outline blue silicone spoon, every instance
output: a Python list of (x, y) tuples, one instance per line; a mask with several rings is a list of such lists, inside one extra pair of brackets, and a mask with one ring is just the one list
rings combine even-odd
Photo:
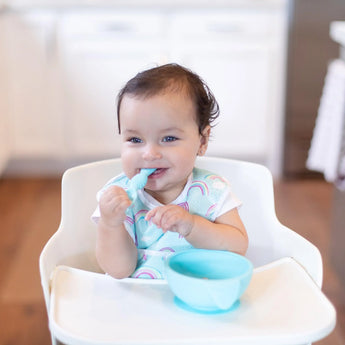
[(141, 169), (141, 171), (130, 180), (129, 187), (127, 191), (128, 195), (132, 202), (137, 196), (137, 191), (141, 189), (146, 185), (149, 174), (150, 175), (157, 169), (153, 168), (151, 169)]

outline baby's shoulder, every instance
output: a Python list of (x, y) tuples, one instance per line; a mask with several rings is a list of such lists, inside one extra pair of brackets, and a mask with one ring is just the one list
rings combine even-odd
[(193, 174), (192, 183), (196, 181), (204, 181), (205, 183), (213, 185), (216, 182), (226, 185), (230, 184), (229, 183), (228, 180), (224, 177), (220, 175), (208, 170), (195, 167), (193, 170)]
[(217, 196), (230, 188), (230, 185), (227, 179), (211, 171), (206, 170), (198, 168), (193, 168), (193, 177), (189, 189), (196, 187), (203, 191), (207, 194), (216, 194)]

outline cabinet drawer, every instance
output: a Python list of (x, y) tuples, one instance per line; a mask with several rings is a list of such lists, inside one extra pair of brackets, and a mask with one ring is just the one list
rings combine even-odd
[(99, 11), (94, 13), (85, 12), (87, 13), (68, 14), (64, 16), (60, 24), (61, 29), (60, 32), (63, 36), (68, 37), (74, 40), (77, 39), (90, 39), (94, 38), (96, 40), (103, 36), (110, 37), (115, 36), (119, 38), (134, 37), (137, 39), (141, 37), (152, 37), (160, 34), (163, 20), (159, 12), (145, 12), (141, 11), (140, 13), (119, 11), (110, 13)]
[(190, 39), (199, 38), (203, 39), (208, 38), (222, 39), (225, 37), (233, 38), (237, 37), (241, 38), (246, 37), (251, 37), (266, 36), (272, 34), (272, 15), (270, 12), (238, 11), (233, 10), (231, 11), (213, 11), (206, 13), (185, 12), (180, 14), (172, 19), (172, 31), (178, 34), (183, 34), (185, 39)]

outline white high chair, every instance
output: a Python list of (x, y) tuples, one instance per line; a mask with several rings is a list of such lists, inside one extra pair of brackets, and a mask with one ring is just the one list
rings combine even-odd
[(116, 280), (102, 273), (95, 259), (95, 247), (96, 227), (89, 218), (96, 207), (96, 193), (109, 179), (122, 171), (119, 158), (87, 164), (67, 170), (62, 178), (62, 216), (59, 228), (45, 246), (40, 257), (40, 274), (53, 344), (60, 342), (73, 345), (98, 344), (227, 344), (300, 344), (304, 344), (320, 339), (330, 333), (335, 325), (336, 314), (333, 307), (320, 290), (322, 282), (322, 260), (319, 250), (305, 239), (279, 222), (275, 213), (272, 177), (268, 169), (258, 164), (219, 158), (203, 157), (198, 159), (196, 165), (224, 176), (230, 181), (233, 191), (244, 202), (239, 211), (249, 235), (249, 248), (246, 256), (253, 262), (255, 269), (250, 286), (243, 296), (240, 307), (235, 312), (216, 315), (204, 315), (187, 312), (174, 305), (173, 296), (165, 281), (136, 279)]

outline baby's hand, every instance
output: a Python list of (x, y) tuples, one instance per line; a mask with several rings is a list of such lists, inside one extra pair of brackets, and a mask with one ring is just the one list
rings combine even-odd
[(101, 196), (99, 204), (101, 216), (102, 221), (109, 226), (114, 227), (122, 225), (126, 217), (125, 210), (132, 204), (126, 192), (123, 188), (116, 186), (109, 186)]
[(194, 217), (188, 212), (181, 207), (176, 205), (168, 205), (157, 207), (148, 212), (145, 218), (147, 221), (151, 221), (158, 227), (162, 229), (164, 233), (168, 231), (177, 232), (181, 235), (185, 237), (191, 233), (194, 223)]

